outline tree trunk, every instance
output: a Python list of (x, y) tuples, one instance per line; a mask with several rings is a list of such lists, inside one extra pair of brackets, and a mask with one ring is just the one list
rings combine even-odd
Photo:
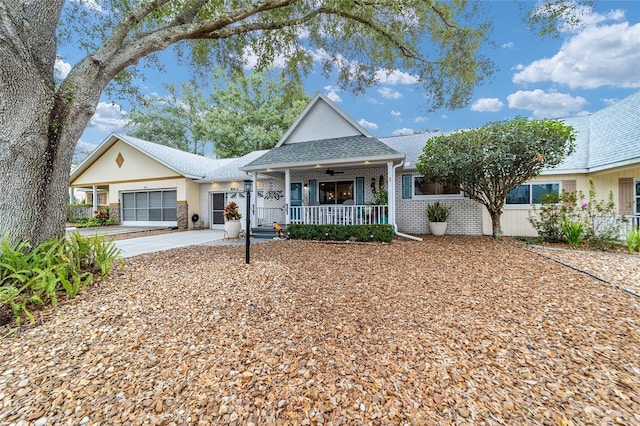
[(35, 8), (29, 5), (0, 5), (0, 60), (3, 64), (0, 68), (0, 238), (7, 237), (10, 242), (25, 241), (35, 245), (48, 239), (64, 236), (69, 178), (74, 147), (91, 115), (87, 117), (69, 108), (72, 98), (66, 99), (57, 95), (53, 75), (53, 68), (56, 55), (55, 31), (63, 1), (52, 0), (44, 7)]
[(492, 235), (494, 239), (502, 239), (501, 220), (500, 222), (502, 212), (489, 211), (492, 223)]

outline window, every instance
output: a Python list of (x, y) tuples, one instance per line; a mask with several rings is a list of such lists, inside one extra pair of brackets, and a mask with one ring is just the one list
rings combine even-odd
[(353, 181), (339, 181), (337, 182), (320, 182), (318, 190), (319, 200), (319, 204), (341, 204), (347, 200), (353, 200)]
[(523, 184), (508, 193), (506, 199), (506, 205), (519, 205), (542, 204), (542, 197), (553, 192), (560, 194), (560, 183), (532, 183), (530, 184)]
[(636, 215), (640, 214), (640, 180), (636, 180), (638, 181), (635, 181), (635, 213)]
[(460, 195), (461, 193), (460, 189), (458, 184), (443, 184), (439, 183), (429, 182), (422, 176), (414, 176), (414, 190), (413, 192), (414, 196), (428, 196), (451, 195)]

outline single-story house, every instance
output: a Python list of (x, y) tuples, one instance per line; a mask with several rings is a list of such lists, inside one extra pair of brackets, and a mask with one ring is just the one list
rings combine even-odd
[[(447, 233), (478, 235), (491, 233), (491, 222), (486, 209), (455, 188), (425, 181), (416, 170), (416, 163), (426, 140), (437, 133), (390, 137), (374, 137), (324, 95), (318, 92), (273, 149), (255, 152), (235, 159), (210, 159), (120, 134), (112, 134), (71, 173), (71, 186), (95, 193), (105, 193), (112, 217), (124, 225), (160, 225), (184, 227), (221, 227), (224, 223), (222, 212), (229, 201), (236, 200), (246, 218), (243, 180), (252, 180), (251, 224), (269, 226), (275, 221), (281, 223), (348, 224), (391, 223), (399, 234), (423, 234), (429, 231), (426, 215), (427, 204), (438, 200), (452, 207)], [(591, 115), (566, 119), (577, 131), (576, 151), (562, 163), (509, 194), (502, 220), (505, 235), (535, 235), (527, 218), (542, 194), (552, 191), (588, 190), (588, 180), (592, 179), (599, 197), (604, 199), (612, 189), (620, 214), (640, 215), (640, 92)]]

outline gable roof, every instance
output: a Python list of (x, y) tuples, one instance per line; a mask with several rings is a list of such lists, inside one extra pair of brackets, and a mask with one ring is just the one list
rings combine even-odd
[(404, 158), (404, 154), (398, 152), (374, 137), (357, 136), (346, 137), (288, 144), (276, 147), (239, 169), (246, 171), (251, 171), (269, 169), (280, 169), (284, 168), (347, 164), (352, 164), (357, 162), (399, 160)]
[(71, 172), (71, 181), (77, 178), (117, 142), (121, 141), (177, 173), (187, 178), (198, 179), (205, 177), (207, 172), (223, 165), (233, 160), (231, 159), (212, 159), (201, 156), (126, 135), (120, 134), (111, 134), (79, 165)]
[[(341, 109), (325, 95), (318, 91), (294, 122), (288, 129), (276, 145), (278, 147), (290, 143), (294, 134), (304, 127), (308, 127), (316, 125), (326, 131), (326, 126), (323, 127), (323, 123), (312, 123), (312, 117), (314, 112), (323, 107), (328, 114), (326, 118), (331, 120), (332, 124), (342, 123), (346, 127), (351, 128), (350, 134), (325, 136), (326, 139), (334, 138), (340, 136), (349, 136), (360, 135), (368, 137), (373, 136), (358, 123)], [(322, 138), (322, 134), (316, 133), (305, 141), (317, 140)]]
[(415, 169), (419, 158), (425, 145), (427, 140), (433, 137), (443, 135), (447, 135), (453, 132), (429, 132), (402, 136), (384, 137), (380, 138), (381, 141), (398, 152), (405, 154), (405, 162), (402, 168), (405, 169)]

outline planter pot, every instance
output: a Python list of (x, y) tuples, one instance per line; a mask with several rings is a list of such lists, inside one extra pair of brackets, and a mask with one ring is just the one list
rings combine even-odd
[(238, 238), (241, 229), (241, 225), (240, 220), (228, 220), (225, 224), (225, 231), (227, 235), (228, 238)]
[(436, 236), (444, 235), (446, 230), (447, 224), (447, 222), (429, 222), (429, 225), (431, 233)]

